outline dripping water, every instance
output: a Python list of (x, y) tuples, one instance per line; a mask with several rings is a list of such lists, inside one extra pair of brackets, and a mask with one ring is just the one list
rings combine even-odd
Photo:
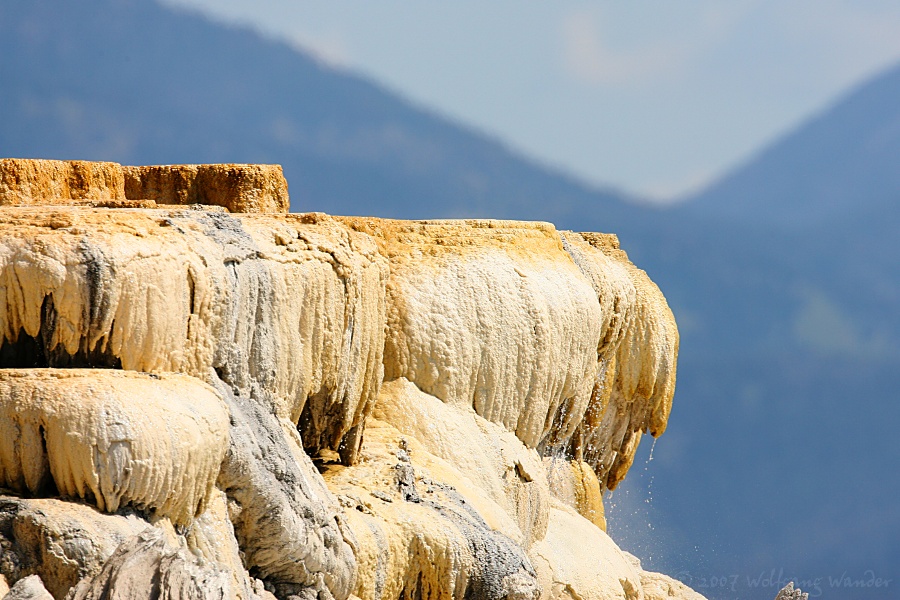
[(640, 558), (645, 569), (659, 567), (660, 558), (665, 559), (665, 544), (662, 538), (665, 532), (657, 527), (658, 508), (654, 505), (653, 487), (654, 473), (650, 464), (653, 460), (657, 438), (650, 444), (649, 451), (639, 446), (639, 453), (644, 458), (639, 463), (637, 458), (635, 463), (622, 483), (614, 490), (607, 491), (604, 498), (609, 534), (620, 547)]
[[(649, 468), (650, 464), (653, 460), (653, 454), (659, 438), (654, 438), (652, 442), (647, 460), (644, 465), (644, 472), (647, 477), (646, 497), (643, 502), (648, 505), (648, 513), (652, 511), (653, 492), (654, 473), (651, 472)], [(654, 526), (651, 520), (648, 519), (647, 525), (650, 530), (654, 530)]]
[[(561, 469), (568, 469), (568, 461), (569, 459), (567, 450), (568, 438), (553, 440), (542, 454), (550, 459), (547, 468), (547, 473), (548, 483), (551, 489), (561, 485), (564, 480), (565, 474)], [(554, 418), (554, 423), (552, 431), (559, 427), (568, 420), (568, 416), (572, 405), (571, 401), (563, 401), (560, 405)]]
[(687, 570), (708, 569), (708, 548), (703, 550), (693, 544), (687, 545), (689, 532), (680, 529), (677, 519), (678, 515), (666, 512), (667, 504), (664, 490), (658, 493), (654, 486), (655, 475), (666, 468), (665, 460), (656, 460), (655, 441), (640, 445), (633, 467), (615, 492), (607, 492), (604, 497), (609, 536), (622, 548), (640, 559), (645, 570), (662, 572), (691, 584), (690, 575)]
[(647, 463), (645, 466), (645, 470), (646, 472), (648, 465), (649, 467), (649, 463), (653, 461), (653, 454), (657, 443), (659, 438), (654, 438), (652, 443), (651, 446)]

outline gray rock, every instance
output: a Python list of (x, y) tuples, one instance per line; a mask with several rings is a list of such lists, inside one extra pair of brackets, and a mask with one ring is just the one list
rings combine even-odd
[[(230, 406), (232, 423), (230, 445), (217, 483), (228, 495), (230, 516), (244, 557), (244, 563), (252, 575), (276, 584), (294, 584), (312, 589), (320, 596), (346, 600), (353, 588), (356, 575), (356, 563), (352, 548), (354, 542), (348, 528), (343, 527), (340, 507), (300, 444), (298, 435), (293, 439), (280, 421), (252, 400), (234, 397), (224, 385), (221, 390)], [(295, 591), (287, 595), (301, 595)]]
[(440, 502), (428, 501), (422, 503), (430, 506), (464, 537), (475, 560), (475, 567), (469, 575), (465, 597), (489, 600), (537, 600), (542, 593), (535, 570), (523, 548), (505, 535), (491, 528), (474, 508), (452, 487), (438, 485)]
[(98, 573), (105, 562), (122, 542), (149, 526), (147, 522), (137, 517), (105, 514), (88, 505), (51, 499), (25, 499), (13, 497), (0, 497), (0, 535), (8, 539), (0, 566), (0, 570), (12, 581), (34, 574), (39, 575), (47, 589), (57, 598), (62, 598), (82, 578)]
[(788, 585), (781, 589), (775, 599), (776, 600), (808, 600), (810, 594), (802, 592), (799, 588), (795, 589), (794, 586), (794, 582), (790, 582)]
[(40, 577), (36, 575), (31, 575), (18, 581), (3, 598), (3, 600), (53, 600), (53, 596), (47, 591), (42, 582)]
[(399, 462), (394, 467), (398, 485), (401, 496), (405, 501), (417, 503), (421, 502), (421, 499), (416, 488), (415, 479), (415, 473), (406, 447), (405, 440), (403, 440), (403, 447), (396, 454)]
[(156, 528), (148, 528), (119, 547), (96, 576), (83, 579), (67, 596), (67, 600), (105, 600), (112, 598), (119, 600), (222, 600), (235, 598), (231, 574), (214, 564), (170, 546), (166, 541), (164, 532)]

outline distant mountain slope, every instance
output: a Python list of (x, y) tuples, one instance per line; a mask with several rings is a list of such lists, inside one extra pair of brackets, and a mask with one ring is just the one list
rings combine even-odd
[[(641, 237), (637, 245), (648, 256), (658, 282), (686, 318), (679, 319), (684, 336), (676, 402), (683, 400), (681, 411), (673, 415), (669, 431), (682, 432), (660, 441), (651, 488), (662, 521), (695, 532), (708, 544), (691, 558), (691, 548), (682, 546), (662, 559), (711, 598), (766, 598), (773, 590), (760, 583), (768, 575), (808, 580), (812, 597), (881, 598), (885, 592), (841, 584), (841, 575), (860, 581), (867, 572), (900, 576), (900, 514), (882, 499), (900, 494), (900, 480), (891, 475), (900, 469), (900, 447), (894, 433), (900, 425), (900, 195), (900, 64), (839, 99), (832, 108), (798, 127), (700, 194), (669, 212), (657, 235)], [(725, 576), (730, 585), (717, 587), (709, 581)], [(672, 444), (680, 460), (665, 460)]]
[(883, 210), (900, 206), (900, 64), (857, 88), (830, 108), (762, 151), (751, 160), (687, 201), (692, 209), (703, 214), (790, 227), (804, 226), (851, 217), (860, 209)]
[(135, 163), (182, 162), (276, 162), (285, 166), (295, 210), (320, 210), (335, 213), (377, 213), (384, 216), (492, 215), (553, 218), (585, 203), (610, 212), (618, 208), (624, 195), (593, 190), (518, 156), (498, 142), (412, 106), (367, 80), (328, 68), (282, 43), (267, 40), (249, 31), (214, 24), (198, 16), (173, 10), (145, 0), (88, 0), (76, 3), (57, 0), (5, 0), (0, 6), (0, 154), (27, 157), (101, 159)]
[[(728, 241), (719, 242), (743, 250), (723, 254), (733, 260), (760, 255), (747, 246), (752, 243), (763, 249), (765, 278), (783, 287), (783, 291), (824, 318), (818, 326), (834, 328), (829, 332), (804, 331), (806, 341), (816, 338), (833, 352), (860, 357), (900, 358), (900, 139), (900, 63), (845, 94), (821, 113), (757, 153), (754, 157), (675, 209), (671, 218), (704, 224), (705, 231), (725, 232)], [(774, 348), (797, 330), (797, 323), (785, 322), (769, 307), (768, 327), (785, 330), (768, 338)]]
[[(281, 43), (142, 0), (3, 0), (0, 4), (0, 156), (101, 159), (137, 164), (189, 162), (278, 162), (286, 168), (294, 210), (411, 218), (469, 216), (550, 220), (562, 228), (617, 232), (634, 262), (647, 270), (672, 304), (683, 337), (674, 410), (651, 470), (653, 504), (667, 527), (679, 533), (668, 546), (656, 543), (644, 564), (695, 577), (739, 576), (742, 590), (700, 588), (711, 598), (773, 598), (777, 590), (748, 586), (747, 579), (774, 567), (799, 576), (861, 576), (866, 569), (900, 582), (900, 516), (894, 504), (899, 491), (900, 445), (893, 440), (900, 425), (900, 349), (900, 207), (896, 201), (897, 177), (897, 69), (872, 82), (693, 201), (668, 211), (627, 204), (619, 193), (592, 190), (521, 157), (491, 139), (416, 108), (364, 79), (332, 70)], [(839, 590), (827, 597), (882, 599), (885, 590)], [(612, 509), (613, 528), (623, 518)]]

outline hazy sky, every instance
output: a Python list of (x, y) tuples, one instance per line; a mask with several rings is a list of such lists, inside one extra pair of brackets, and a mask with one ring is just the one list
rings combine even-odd
[(833, 101), (848, 88), (900, 60), (900, 3), (895, 0), (656, 0), (529, 2), (525, 0), (373, 0), (166, 0), (171, 4), (195, 7), (224, 20), (246, 24), (311, 51), (330, 64), (367, 75), (417, 103), (494, 135), (522, 152), (596, 184), (609, 184), (656, 198), (671, 197), (700, 186)]

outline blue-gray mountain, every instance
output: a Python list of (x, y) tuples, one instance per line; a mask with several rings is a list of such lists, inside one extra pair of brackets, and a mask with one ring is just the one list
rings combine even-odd
[(764, 149), (751, 159), (689, 200), (692, 210), (711, 216), (779, 226), (794, 230), (857, 218), (864, 212), (881, 214), (897, 210), (900, 198), (900, 64), (850, 93), (790, 134)]
[(328, 68), (285, 44), (144, 0), (4, 0), (0, 10), (0, 156), (111, 160), (129, 164), (240, 162), (273, 162), (283, 164), (295, 210), (416, 218), (471, 216), (551, 220), (564, 229), (615, 231), (636, 263), (646, 267), (674, 307), (682, 332), (680, 375), (673, 415), (650, 468), (657, 543), (644, 565), (692, 576), (691, 583), (710, 598), (773, 598), (783, 577), (819, 580), (823, 597), (882, 598), (885, 589), (841, 587), (842, 575), (861, 580), (868, 570), (900, 587), (900, 513), (896, 509), (900, 447), (893, 437), (900, 422), (900, 252), (900, 69), (878, 77), (679, 208), (651, 209), (613, 190), (596, 190), (524, 158), (489, 137), (415, 107), (372, 82)]

